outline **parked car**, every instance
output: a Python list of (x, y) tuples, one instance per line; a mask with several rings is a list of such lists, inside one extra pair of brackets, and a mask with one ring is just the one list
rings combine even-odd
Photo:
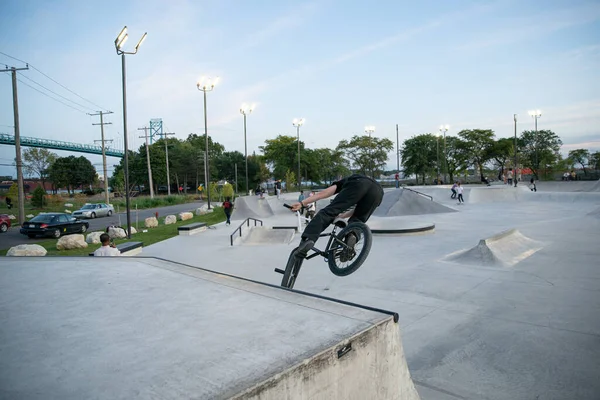
[(108, 205), (104, 203), (92, 204), (89, 203), (84, 205), (81, 209), (73, 212), (72, 215), (77, 218), (93, 218), (106, 216), (110, 216), (114, 213), (114, 209), (112, 205)]
[(8, 215), (6, 214), (0, 214), (0, 232), (3, 233), (7, 232), (7, 231), (11, 226), (11, 221)]
[(58, 238), (62, 235), (77, 233), (83, 233), (87, 231), (89, 227), (89, 222), (80, 220), (65, 213), (47, 213), (43, 214), (40, 214), (28, 221), (24, 222), (19, 232), (31, 238), (38, 236), (44, 236)]

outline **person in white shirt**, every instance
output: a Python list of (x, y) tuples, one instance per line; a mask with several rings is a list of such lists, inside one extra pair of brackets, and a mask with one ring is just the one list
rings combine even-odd
[(94, 251), (94, 256), (118, 256), (121, 254), (114, 244), (110, 242), (110, 236), (104, 232), (100, 237), (100, 239), (102, 246), (98, 249)]
[(463, 188), (460, 183), (459, 181), (457, 184), (457, 188), (456, 188), (458, 195), (458, 199), (459, 203), (458, 204), (464, 203), (463, 194)]

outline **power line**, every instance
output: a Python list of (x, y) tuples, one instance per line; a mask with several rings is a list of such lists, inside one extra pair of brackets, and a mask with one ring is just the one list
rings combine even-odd
[(49, 76), (31, 64), (2, 52), (0, 52), (0, 54), (1, 54), (12, 59), (29, 65), (30, 68), (38, 72), (56, 84), (60, 86), (64, 89), (68, 91), (76, 96), (100, 109), (107, 110), (107, 109), (94, 103), (78, 94), (60, 83)]
[(93, 109), (84, 105), (83, 105), (71, 100), (68, 98), (60, 94), (55, 92), (32, 79), (27, 76), (21, 73), (21, 77), (23, 77), (53, 94), (62, 98), (72, 103), (85, 109), (92, 110), (93, 112)]
[(57, 99), (42, 91), (41, 91), (34, 87), (28, 84), (20, 79), (16, 79), (23, 84), (44, 95), (64, 105), (71, 108), (84, 114), (86, 114), (86, 112), (70, 105), (61, 101), (62, 100)]

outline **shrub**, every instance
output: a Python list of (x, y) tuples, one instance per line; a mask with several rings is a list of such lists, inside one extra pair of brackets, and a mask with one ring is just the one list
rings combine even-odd
[(223, 185), (222, 193), (224, 198), (230, 197), (233, 198), (234, 194), (234, 190), (232, 185), (229, 183), (227, 183)]
[(46, 203), (45, 198), (46, 193), (42, 186), (37, 186), (33, 193), (32, 198), (32, 205), (37, 208), (43, 208)]
[(12, 202), (14, 206), (17, 206), (18, 202), (18, 188), (17, 183), (13, 183), (10, 187), (6, 196), (7, 197), (11, 198)]

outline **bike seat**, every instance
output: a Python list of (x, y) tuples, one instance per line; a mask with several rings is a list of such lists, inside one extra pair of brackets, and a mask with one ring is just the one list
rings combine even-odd
[(333, 224), (337, 226), (337, 227), (344, 228), (347, 226), (347, 222), (344, 219), (340, 218), (335, 218), (333, 222)]

